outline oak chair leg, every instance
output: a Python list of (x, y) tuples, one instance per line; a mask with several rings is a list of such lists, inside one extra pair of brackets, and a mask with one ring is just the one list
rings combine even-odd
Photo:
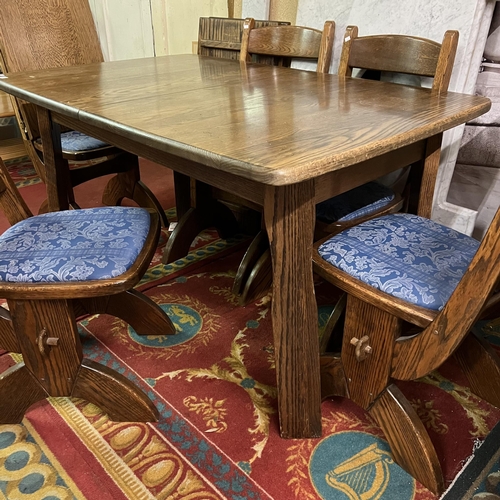
[(399, 334), (401, 327), (401, 320), (394, 316), (351, 295), (348, 294), (341, 356), (346, 378), (348, 382), (350, 396), (353, 401), (364, 409), (368, 409), (390, 382), (391, 365), (394, 347), (394, 340)]
[(103, 365), (84, 359), (82, 363), (75, 382), (71, 396), (84, 399), (96, 405), (106, 412), (112, 421), (135, 422), (144, 422), (157, 421), (159, 415), (157, 409), (147, 395), (121, 374)]
[(471, 389), (473, 393), (495, 406), (500, 408), (500, 358), (491, 346), (484, 339), (472, 332), (470, 332), (455, 353), (455, 357), (459, 363), (467, 378)]
[(31, 374), (24, 363), (18, 363), (0, 374), (0, 424), (15, 424), (21, 422), (27, 409), (33, 404), (48, 397), (47, 392), (43, 389), (41, 385)]
[(444, 489), (444, 481), (439, 461), (434, 447), (424, 425), (409, 402), (397, 387), (391, 383), (382, 393), (368, 411), (382, 429), (389, 444), (395, 460), (399, 465), (431, 491), (439, 496)]
[(109, 314), (121, 319), (133, 327), (138, 335), (171, 335), (176, 333), (175, 327), (170, 319), (160, 306), (147, 296), (133, 289), (115, 295), (88, 299), (78, 299), (78, 305), (81, 306), (86, 314)]

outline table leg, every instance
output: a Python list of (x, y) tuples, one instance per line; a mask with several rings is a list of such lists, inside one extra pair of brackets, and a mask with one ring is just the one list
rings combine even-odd
[(285, 438), (308, 438), (321, 436), (321, 404), (319, 346), (317, 312), (313, 283), (312, 262), (312, 247), (315, 215), (314, 206), (314, 184), (309, 181), (299, 184), (266, 188), (264, 203), (264, 214), (265, 224), (269, 237), (273, 266), (273, 287), (272, 316), (277, 378), (281, 436)]

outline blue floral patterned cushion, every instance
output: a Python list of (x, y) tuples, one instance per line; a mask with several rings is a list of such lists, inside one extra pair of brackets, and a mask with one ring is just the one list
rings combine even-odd
[(450, 297), (479, 247), (479, 242), (454, 230), (418, 216), (406, 214), (393, 214), (371, 220), (343, 231), (325, 242), (319, 248), (320, 256), (334, 266), (354, 277), (382, 291), (411, 303), (430, 309), (440, 310)]
[(69, 131), (61, 134), (61, 143), (63, 151), (73, 152), (77, 152), (86, 151), (110, 146), (109, 144), (89, 136), (77, 131)]
[(0, 236), (0, 281), (15, 282), (61, 282), (98, 280), (115, 277), (124, 273), (135, 261), (146, 239), (150, 224), (150, 214), (142, 208), (122, 207), (104, 207), (102, 208), (62, 211), (35, 216), (17, 223)]
[(316, 207), (316, 217), (321, 221), (327, 223), (331, 223), (339, 221), (345, 221), (368, 215), (382, 208), (393, 200), (395, 196), (393, 191), (389, 188), (375, 181), (370, 182), (339, 195), (319, 203)]

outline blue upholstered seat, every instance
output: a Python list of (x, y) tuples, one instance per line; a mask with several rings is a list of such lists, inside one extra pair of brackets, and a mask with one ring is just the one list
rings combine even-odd
[(411, 303), (433, 310), (440, 310), (448, 300), (469, 265), (479, 246), (479, 241), (432, 221), (414, 215), (398, 213), (373, 219), (343, 231), (320, 245), (318, 251), (323, 259), (352, 276), (382, 291)]
[[(83, 152), (102, 148), (109, 147), (109, 144), (77, 131), (69, 131), (61, 133), (61, 141), (62, 151), (72, 153)], [(41, 144), (41, 140), (39, 139), (36, 141)]]
[(327, 223), (346, 221), (351, 220), (374, 213), (388, 204), (393, 200), (395, 196), (393, 191), (389, 188), (377, 182), (369, 182), (358, 187), (319, 203), (316, 207), (316, 217), (321, 221)]
[(89, 136), (77, 131), (69, 131), (61, 134), (61, 143), (63, 151), (72, 152), (78, 152), (87, 151), (95, 149), (99, 149), (110, 145), (102, 141)]
[(97, 208), (47, 213), (29, 218), (17, 223), (0, 236), (0, 281), (15, 282), (65, 282), (99, 280), (119, 276), (131, 267), (143, 247), (150, 227), (150, 214), (142, 208), (122, 207), (103, 207)]

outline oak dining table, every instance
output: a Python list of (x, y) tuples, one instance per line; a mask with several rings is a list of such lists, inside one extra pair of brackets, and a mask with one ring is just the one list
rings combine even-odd
[(264, 224), (269, 236), (273, 267), (273, 285), (271, 310), (276, 366), (280, 431), (284, 438), (320, 437), (321, 433), (321, 392), (318, 326), (311, 259), (316, 203), (412, 163), (419, 180), (415, 197), (415, 212), (430, 217), (443, 132), (485, 113), (491, 106), (487, 98), (450, 92), (439, 95), (428, 89), (285, 68), (191, 55), (175, 55), (61, 68), (14, 74), (0, 81), (0, 89), (36, 105), (44, 152), (49, 208), (54, 210), (67, 208), (67, 168), (61, 157), (59, 130), (60, 125), (81, 131), (216, 188), (232, 192), (262, 207)]

